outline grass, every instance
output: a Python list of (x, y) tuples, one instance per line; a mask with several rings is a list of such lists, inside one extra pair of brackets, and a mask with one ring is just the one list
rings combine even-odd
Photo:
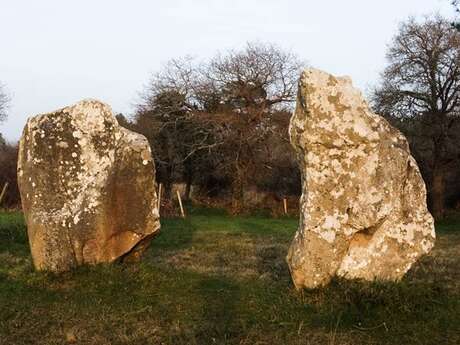
[(294, 290), (284, 258), (298, 221), (292, 218), (229, 217), (223, 211), (193, 209), (188, 219), (166, 219), (162, 221), (162, 233), (155, 238), (141, 265), (100, 265), (92, 267), (82, 267), (75, 271), (59, 275), (35, 272), (32, 266), (23, 219), (20, 213), (0, 214), (0, 344), (302, 344), (460, 344), (460, 222), (456, 219), (439, 224), (437, 245), (431, 255), (424, 257), (400, 283), (370, 283), (336, 280), (324, 289), (299, 292)]

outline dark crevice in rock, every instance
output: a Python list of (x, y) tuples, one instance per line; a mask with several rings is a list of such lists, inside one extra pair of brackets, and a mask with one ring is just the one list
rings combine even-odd
[(160, 232), (159, 230), (158, 230), (153, 233), (149, 235), (146, 236), (134, 246), (127, 252), (119, 257), (116, 261), (116, 262), (123, 263), (138, 262), (140, 260), (141, 256), (149, 247), (153, 238), (157, 236)]

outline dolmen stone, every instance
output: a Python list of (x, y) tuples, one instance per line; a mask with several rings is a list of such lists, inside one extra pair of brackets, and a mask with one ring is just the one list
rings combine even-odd
[(18, 181), (34, 265), (37, 269), (58, 272), (69, 270), (79, 265), (112, 262), (118, 260), (137, 260), (160, 228), (155, 179), (155, 169), (149, 145), (145, 137), (120, 126), (108, 105), (95, 100), (84, 100), (76, 104), (50, 113), (29, 118), (23, 132), (20, 142), (18, 162)]
[(411, 156), (407, 139), (383, 118), (373, 113), (359, 91), (353, 87), (349, 77), (336, 77), (315, 69), (307, 69), (300, 78), (296, 109), (290, 123), (290, 138), (297, 155), (302, 177), (302, 194), (300, 202), (300, 225), (288, 252), (287, 259), (293, 281), (296, 288), (314, 288), (327, 285), (334, 276), (353, 279), (398, 281), (420, 257), (432, 249), (435, 239), (434, 223), (426, 205), (426, 188), (415, 159)]

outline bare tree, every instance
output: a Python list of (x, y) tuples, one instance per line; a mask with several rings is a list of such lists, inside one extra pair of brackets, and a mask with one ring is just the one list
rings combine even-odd
[(235, 212), (239, 212), (243, 206), (243, 195), (244, 189), (248, 182), (263, 171), (265, 165), (258, 160), (266, 146), (267, 138), (278, 131), (273, 115), (277, 111), (290, 107), (295, 98), (297, 83), (302, 64), (296, 56), (273, 45), (257, 43), (248, 43), (246, 47), (239, 51), (231, 51), (224, 55), (218, 55), (200, 69), (202, 89), (206, 91), (197, 94), (197, 98), (204, 99), (203, 104), (212, 106), (203, 110), (213, 113), (215, 135), (223, 144), (218, 147), (220, 160), (216, 168), (225, 173), (232, 182), (232, 207)]
[(280, 110), (289, 109), (295, 97), (298, 76), (302, 65), (295, 55), (270, 44), (250, 43), (244, 49), (220, 54), (204, 63), (196, 63), (192, 58), (174, 59), (167, 63), (161, 71), (153, 76), (142, 94), (142, 101), (138, 108), (136, 121), (137, 130), (147, 136), (155, 150), (159, 169), (159, 179), (164, 182), (166, 194), (173, 180), (184, 180), (189, 190), (194, 177), (201, 179), (205, 178), (231, 181), (233, 208), (237, 213), (242, 207), (244, 186), (266, 167), (267, 156), (262, 153), (271, 151), (267, 147), (267, 138), (273, 142), (273, 137), (282, 133), (273, 114), (283, 114), (287, 119), (289, 113)]
[(187, 58), (170, 60), (161, 71), (153, 75), (142, 95), (142, 101), (138, 106), (134, 129), (143, 134), (147, 137), (155, 152), (155, 156), (158, 169), (159, 179), (164, 185), (166, 197), (170, 195), (172, 183), (178, 180), (186, 180), (186, 198), (188, 200), (196, 167), (203, 158), (203, 153), (209, 150), (217, 145), (205, 120), (196, 115), (201, 107), (195, 91), (198, 78), (192, 58)]
[[(17, 164), (18, 146), (5, 143), (3, 145), (0, 141), (0, 189), (2, 189), (6, 182), (8, 184), (8, 188), (2, 202), (0, 206), (12, 206), (18, 206), (20, 203), (20, 197), (18, 188), (17, 183)], [(1, 136), (0, 139), (1, 142)]]
[[(4, 87), (0, 82), (0, 125), (7, 117), (7, 110), (9, 103), (10, 99), (6, 93), (4, 89)], [(1, 148), (6, 145), (6, 143), (1, 133), (0, 134), (0, 148)]]
[[(451, 0), (452, 5), (454, 8), (457, 14), (460, 15), (460, 0)], [(458, 30), (460, 31), (460, 22), (455, 22), (457, 23), (453, 23), (454, 27)]]
[(4, 87), (0, 82), (0, 123), (6, 119), (7, 115), (6, 111), (10, 100), (4, 89)]
[(420, 23), (412, 19), (402, 24), (387, 53), (388, 64), (382, 75), (381, 85), (374, 92), (374, 103), (377, 111), (391, 118), (410, 138), (412, 148), (425, 170), (425, 177), (428, 181), (432, 210), (435, 218), (440, 219), (444, 216), (445, 188), (446, 174), (456, 161), (460, 153), (458, 145), (460, 98), (460, 35), (447, 20), (436, 15)]

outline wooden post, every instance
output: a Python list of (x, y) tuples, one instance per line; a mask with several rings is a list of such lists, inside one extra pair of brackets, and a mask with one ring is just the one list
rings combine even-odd
[(185, 218), (185, 215), (183, 207), (181, 198), (179, 190), (176, 190), (177, 194), (177, 197), (179, 202), (181, 213), (182, 218)]
[(7, 181), (4, 185), (4, 186), (0, 195), (0, 206), (1, 204), (1, 203), (5, 194), (6, 194), (6, 191), (9, 184)]
[(160, 211), (161, 204), (162, 188), (162, 183), (159, 184), (158, 197), (158, 203), (157, 208), (158, 206), (158, 211)]
[(284, 214), (286, 215), (288, 214), (287, 203), (287, 199), (285, 198), (283, 198)]

